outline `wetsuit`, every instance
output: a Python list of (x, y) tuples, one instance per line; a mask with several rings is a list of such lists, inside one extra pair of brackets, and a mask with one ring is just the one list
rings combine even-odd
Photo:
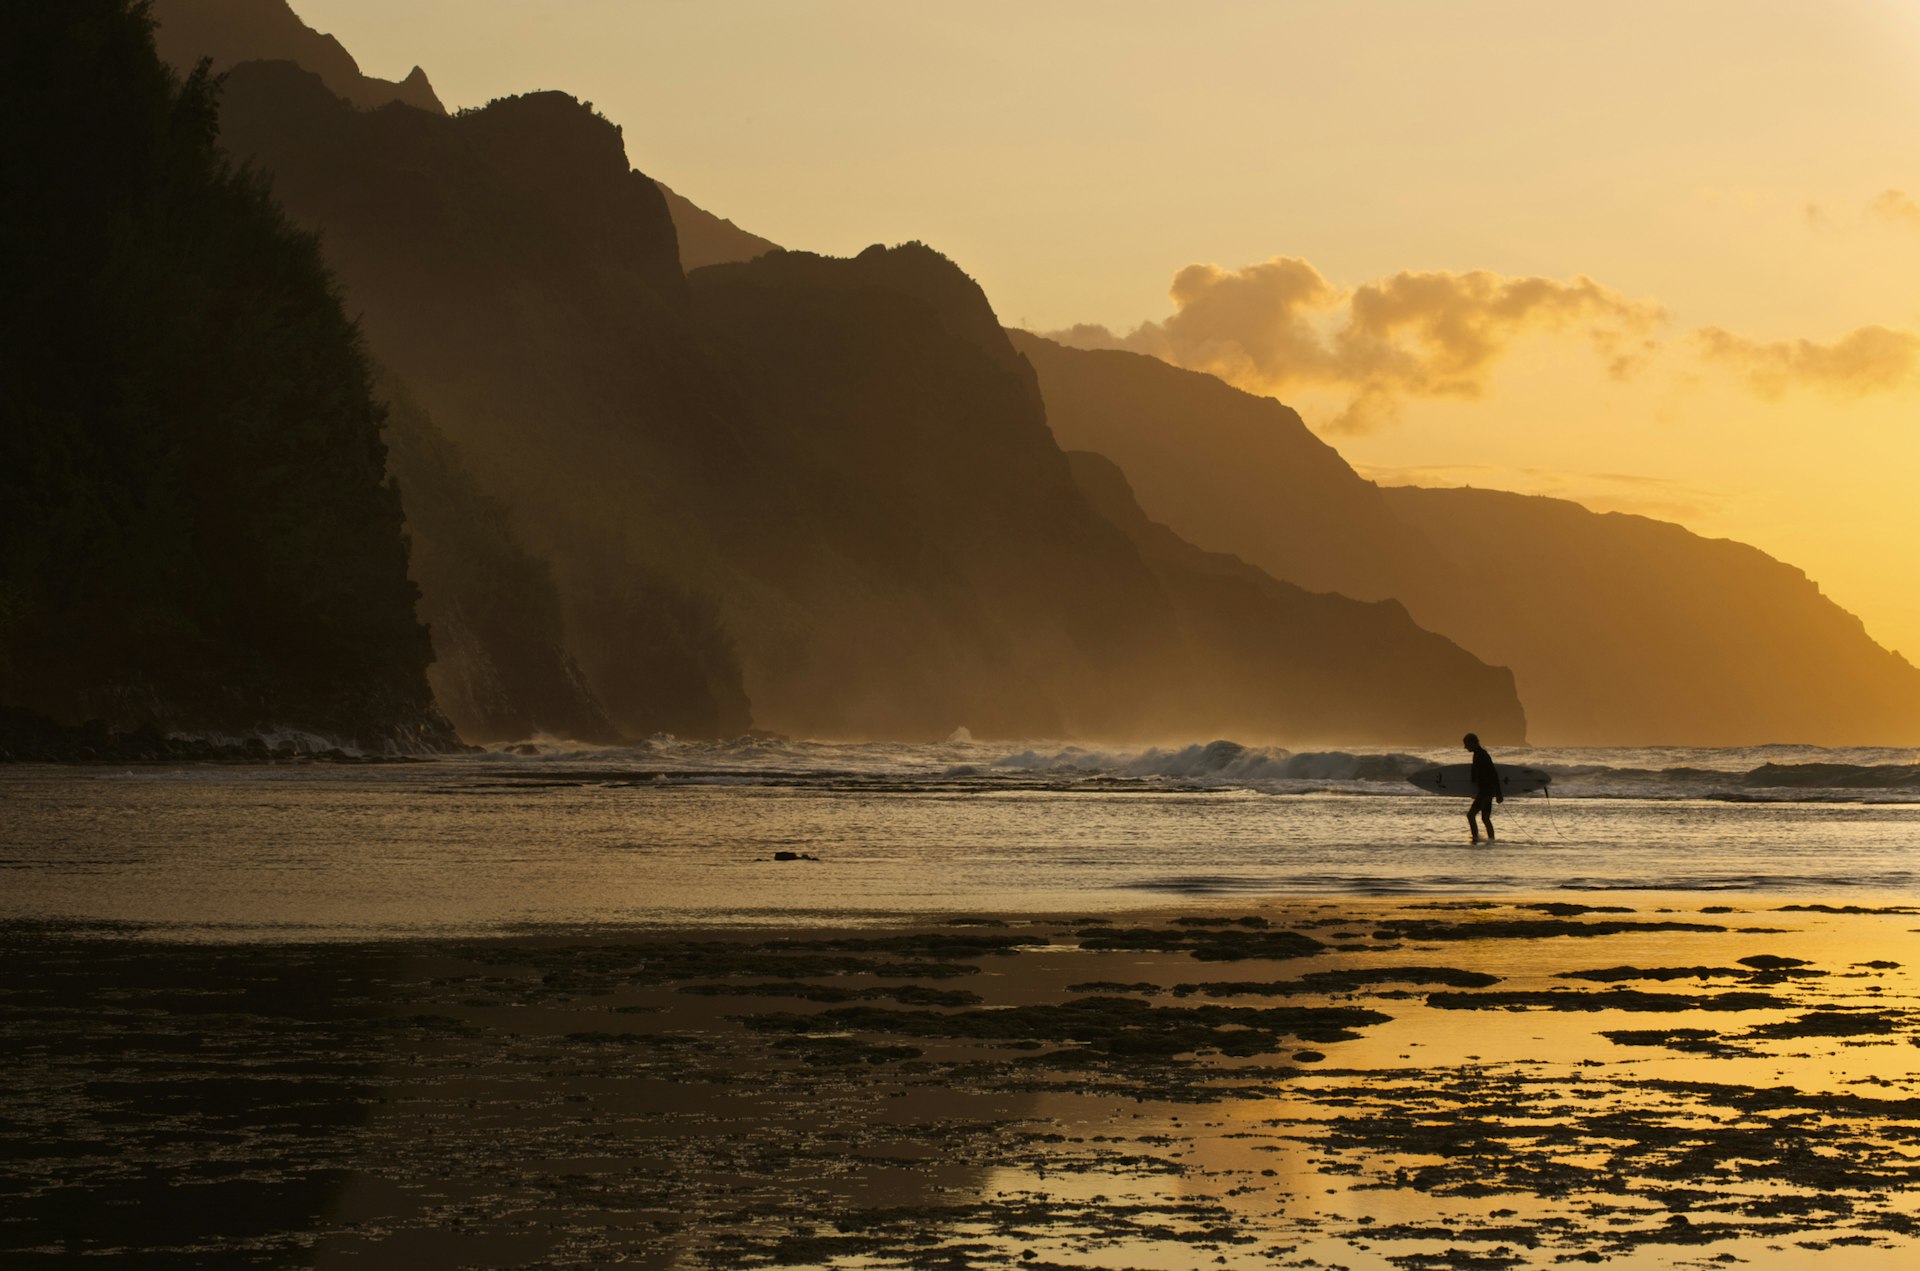
[(1488, 752), (1483, 748), (1477, 748), (1472, 751), (1471, 774), (1475, 795), (1467, 814), (1471, 830), (1476, 815), (1480, 817), (1486, 828), (1488, 838), (1492, 839), (1494, 835), (1490, 817), (1492, 804), (1502, 795), (1499, 774)]

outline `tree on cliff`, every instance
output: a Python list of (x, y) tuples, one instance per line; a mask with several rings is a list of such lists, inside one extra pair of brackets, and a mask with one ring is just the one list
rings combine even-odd
[(398, 494), (385, 475), (381, 417), (356, 329), (343, 313), (313, 238), (289, 225), (260, 177), (231, 165), (216, 148), (218, 83), (204, 67), (180, 81), (156, 59), (145, 6), (121, 0), (73, 0), (57, 5), (9, 5), (0, 33), (7, 104), (6, 199), (0, 202), (0, 370), (7, 420), (0, 432), (0, 700), (59, 718), (221, 729), (277, 722), (371, 738), (430, 719), (427, 633), (415, 617)]

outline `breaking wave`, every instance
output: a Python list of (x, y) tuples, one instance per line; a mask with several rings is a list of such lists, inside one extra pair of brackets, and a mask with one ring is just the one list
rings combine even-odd
[[(510, 761), (523, 773), (572, 779), (687, 784), (764, 785), (994, 791), (1029, 789), (1243, 790), (1271, 794), (1338, 794), (1372, 797), (1428, 797), (1405, 780), (1424, 766), (1462, 762), (1460, 750), (1292, 750), (1220, 739), (1181, 746), (1132, 748), (1036, 742), (1017, 746), (976, 740), (959, 728), (943, 742), (928, 744), (824, 742), (753, 736), (726, 742), (695, 742), (661, 736), (625, 746), (588, 746), (552, 739), (474, 758), (478, 763)], [(1496, 751), (1496, 762), (1544, 769), (1552, 778), (1550, 794), (1555, 799), (1616, 798), (1745, 802), (1920, 803), (1920, 756), (1908, 750), (1766, 746), (1743, 748), (1507, 748)]]
[(1417, 756), (1398, 753), (1372, 754), (1333, 751), (1297, 753), (1274, 747), (1249, 747), (1225, 739), (1171, 750), (1154, 748), (1133, 754), (1090, 751), (1071, 746), (1049, 754), (1031, 749), (996, 760), (994, 767), (1032, 772), (1105, 773), (1131, 777), (1166, 777), (1225, 784), (1277, 781), (1399, 781), (1430, 762)]

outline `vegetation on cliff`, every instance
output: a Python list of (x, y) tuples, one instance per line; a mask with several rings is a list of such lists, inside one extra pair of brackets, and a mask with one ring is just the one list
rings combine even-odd
[(156, 58), (144, 7), (117, 0), (78, 0), (62, 5), (10, 7), (6, 20), (9, 196), (0, 202), (0, 378), (7, 386), (7, 426), (0, 430), (0, 701), (62, 722), (216, 730), (293, 726), (363, 741), (447, 740), (425, 683), (429, 635), (416, 619), (398, 494), (386, 477), (381, 415), (357, 332), (342, 310), (314, 239), (285, 220), (260, 176), (232, 165), (216, 146), (218, 83), (203, 69), (179, 80)]

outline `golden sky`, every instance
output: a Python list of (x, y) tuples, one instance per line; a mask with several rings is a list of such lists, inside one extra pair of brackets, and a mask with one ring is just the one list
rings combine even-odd
[(848, 255), (871, 243), (925, 239), (979, 278), (1005, 322), (1048, 332), (1093, 323), (1110, 338), (1280, 396), (1376, 480), (1503, 487), (1676, 519), (1704, 534), (1740, 538), (1804, 569), (1884, 643), (1920, 658), (1920, 17), (1920, 0), (1380, 0), (937, 4), (784, 0), (292, 0), (309, 25), (336, 34), (369, 73), (396, 78), (419, 62), (451, 108), (530, 89), (565, 88), (623, 126), (632, 163), (708, 208), (784, 245)]

